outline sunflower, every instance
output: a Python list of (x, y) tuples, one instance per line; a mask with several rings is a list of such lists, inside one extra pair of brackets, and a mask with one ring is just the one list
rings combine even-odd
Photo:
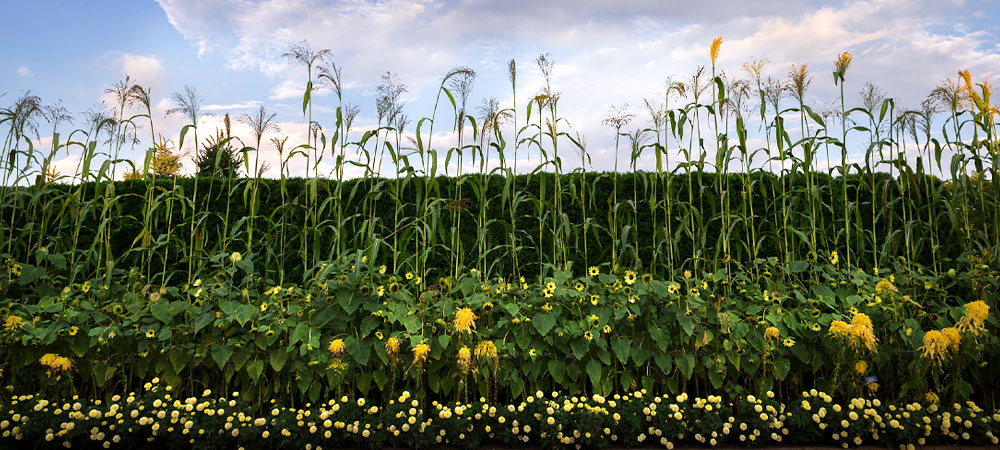
[(590, 266), (588, 270), (588, 272), (589, 276), (594, 277), (599, 275), (600, 271), (598, 267), (596, 266)]
[(651, 274), (647, 273), (645, 274), (643, 274), (641, 278), (643, 283), (647, 284), (651, 282), (653, 280), (653, 276)]
[(680, 285), (677, 283), (670, 283), (667, 287), (668, 292), (672, 294), (678, 294), (680, 289)]
[(155, 337), (155, 331), (152, 329), (147, 329), (146, 333), (145, 331), (145, 336), (150, 339)]
[(586, 331), (584, 334), (584, 336), (588, 341), (592, 341), (594, 336), (593, 335), (590, 331)]
[(629, 285), (630, 285), (634, 284), (637, 279), (637, 276), (635, 272), (631, 271), (626, 271), (625, 274), (625, 283)]
[(599, 302), (599, 298), (601, 298), (597, 295), (595, 294), (590, 296), (590, 300), (591, 304), (596, 306)]

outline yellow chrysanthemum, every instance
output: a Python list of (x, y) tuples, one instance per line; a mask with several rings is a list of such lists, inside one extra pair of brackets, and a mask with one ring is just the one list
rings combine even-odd
[(942, 334), (947, 341), (949, 350), (953, 353), (959, 349), (961, 342), (961, 335), (958, 329), (952, 327), (948, 327), (941, 330)]
[(467, 346), (463, 346), (458, 352), (456, 361), (459, 367), (464, 370), (468, 370), (472, 365), (471, 352)]
[(850, 327), (846, 322), (839, 320), (834, 320), (831, 324), (829, 329), (829, 333), (833, 336), (839, 338), (844, 338), (849, 335)]
[(4, 324), (5, 331), (12, 332), (21, 329), (23, 326), (23, 320), (20, 316), (12, 315), (8, 316)]
[(979, 332), (985, 331), (985, 322), (989, 315), (989, 307), (983, 300), (978, 300), (965, 305), (965, 316), (958, 322), (957, 327), (960, 331), (967, 332), (971, 332), (978, 336)]
[(418, 364), (423, 362), (427, 360), (427, 357), (430, 351), (430, 346), (426, 343), (422, 342), (413, 348), (413, 355), (414, 357), (413, 364)]
[(329, 352), (334, 356), (340, 355), (344, 353), (346, 349), (346, 345), (342, 339), (336, 339), (331, 341), (328, 347)]
[(394, 337), (391, 337), (386, 341), (385, 346), (386, 354), (391, 357), (395, 356), (399, 353), (400, 343), (398, 339)]
[(489, 340), (482, 341), (476, 346), (474, 354), (478, 358), (487, 358), (495, 360), (498, 360), (498, 352), (496, 347), (494, 343)]
[(766, 328), (765, 332), (765, 336), (768, 338), (774, 339), (776, 340), (780, 338), (780, 332), (776, 327), (772, 326)]
[(456, 312), (454, 321), (453, 323), (457, 331), (462, 332), (471, 332), (471, 330), (475, 328), (475, 320), (477, 317), (471, 309), (467, 308), (462, 308)]
[(929, 359), (934, 363), (942, 363), (949, 355), (949, 342), (947, 337), (941, 332), (937, 330), (931, 330), (924, 334), (923, 343), (924, 345), (919, 348), (922, 357)]
[(896, 288), (892, 282), (887, 279), (881, 279), (876, 285), (876, 292), (880, 295), (884, 295), (888, 293), (896, 292)]

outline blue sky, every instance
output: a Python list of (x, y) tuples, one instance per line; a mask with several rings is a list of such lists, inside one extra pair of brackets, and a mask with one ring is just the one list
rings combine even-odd
[[(10, 39), (0, 57), (0, 105), (6, 106), (27, 89), (49, 103), (61, 98), (71, 112), (80, 113), (106, 97), (104, 90), (127, 74), (152, 90), (157, 130), (176, 141), (183, 119), (162, 116), (172, 105), (168, 97), (188, 84), (196, 88), (215, 117), (205, 117), (198, 127), (205, 135), (218, 125), (223, 112), (238, 116), (263, 104), (277, 113), (281, 131), (272, 136), (290, 136), (290, 142), (304, 143), (305, 123), (299, 105), (305, 81), (304, 70), (280, 58), (289, 45), (306, 39), (314, 48), (330, 48), (346, 82), (345, 100), (362, 107), (356, 130), (373, 127), (375, 91), (380, 75), (390, 70), (408, 85), (405, 112), (414, 119), (430, 115), (439, 78), (453, 66), (466, 65), (479, 72), (469, 103), (478, 106), (482, 98), (495, 97), (506, 107), (511, 101), (506, 61), (517, 59), (519, 107), (541, 88), (541, 76), (532, 61), (541, 53), (550, 53), (555, 60), (553, 87), (562, 94), (560, 112), (576, 131), (585, 135), (596, 169), (610, 168), (614, 133), (600, 123), (611, 105), (630, 104), (638, 125), (647, 123), (642, 99), (661, 97), (666, 78), (688, 79), (698, 65), (709, 64), (708, 47), (715, 35), (725, 37), (717, 66), (732, 77), (746, 76), (740, 67), (747, 59), (766, 57), (765, 74), (785, 78), (792, 64), (807, 64), (815, 79), (806, 97), (817, 109), (836, 98), (830, 62), (840, 51), (849, 50), (856, 56), (848, 80), (848, 104), (866, 80), (877, 84), (903, 106), (916, 106), (938, 82), (967, 67), (977, 79), (1000, 72), (1000, 5), (993, 1), (760, 1), (751, 10), (741, 1), (694, 2), (638, 1), (477, 1), (161, 0), (157, 2), (123, 1), (59, 1), (5, 2), (3, 25)], [(317, 121), (332, 129), (335, 97), (326, 92), (315, 96)], [(57, 168), (75, 167), (74, 154), (58, 157)], [(445, 146), (452, 134), (440, 128), (440, 143)], [(304, 160), (292, 164), (293, 171), (304, 171)], [(247, 129), (237, 125), (235, 133), (248, 136)]]

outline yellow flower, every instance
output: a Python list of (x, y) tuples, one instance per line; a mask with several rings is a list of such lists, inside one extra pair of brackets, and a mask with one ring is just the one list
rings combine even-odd
[(630, 285), (634, 284), (637, 279), (637, 276), (635, 272), (631, 271), (626, 271), (625, 274), (625, 280), (626, 284)]
[(495, 345), (492, 341), (486, 340), (487, 341), (482, 341), (476, 346), (475, 351), (475, 356), (478, 358), (489, 358), (494, 360), (498, 360), (498, 353), (497, 349)]
[(238, 252), (235, 252), (231, 253), (230, 258), (231, 262), (235, 263), (241, 261), (242, 259), (242, 255)]
[(829, 334), (835, 337), (842, 338), (849, 336), (850, 325), (843, 321), (839, 320), (834, 320), (831, 324), (829, 330)]
[(944, 361), (949, 355), (948, 349), (949, 345), (948, 338), (941, 332), (937, 330), (930, 330), (924, 335), (923, 342), (924, 345), (919, 348), (922, 357), (930, 359), (933, 363), (938, 364)]
[(778, 339), (780, 338), (780, 330), (773, 326), (770, 326), (766, 328), (765, 333), (765, 337), (777, 340)]
[(678, 293), (680, 289), (680, 285), (676, 283), (670, 283), (667, 288), (668, 292), (672, 294), (676, 294)]
[(933, 392), (927, 392), (925, 395), (925, 401), (928, 403), (934, 404), (938, 404), (939, 402), (939, 398), (937, 394)]
[(155, 337), (155, 331), (151, 329), (147, 329), (146, 333), (145, 331), (145, 335), (147, 338), (151, 338)]
[(472, 365), (471, 356), (471, 350), (466, 346), (462, 346), (458, 352), (457, 357), (457, 362), (458, 366), (464, 370), (468, 370)]
[(965, 314), (962, 319), (958, 322), (957, 326), (959, 330), (964, 332), (968, 331), (974, 333), (977, 337), (980, 331), (985, 331), (984, 324), (989, 315), (989, 307), (983, 300), (978, 300), (965, 305)]
[(477, 317), (471, 309), (467, 308), (462, 308), (456, 312), (454, 321), (453, 323), (457, 331), (462, 332), (471, 332), (471, 329), (475, 328), (475, 320)]
[(593, 334), (589, 331), (588, 331), (584, 333), (584, 337), (589, 341), (592, 341), (593, 339)]
[(590, 296), (590, 300), (591, 304), (596, 306), (599, 302), (599, 296), (595, 294)]
[(698, 289), (694, 288), (691, 289), (690, 288), (688, 294), (691, 296), (700, 296), (700, 292)]
[(892, 282), (886, 279), (881, 279), (876, 286), (876, 292), (880, 295), (884, 295), (888, 293), (896, 292), (897, 290), (895, 286), (894, 286)]
[(411, 272), (407, 272), (405, 275), (406, 280), (411, 280), (414, 278), (414, 274)]
[(720, 50), (723, 39), (721, 36), (717, 36), (712, 42), (710, 49), (710, 56), (713, 66), (714, 66)]
[(385, 292), (385, 287), (383, 286), (378, 286), (376, 290), (377, 296), (380, 297), (384, 296)]
[(855, 372), (859, 375), (865, 375), (867, 371), (868, 367), (868, 365), (866, 361), (860, 360), (855, 363), (854, 368)]
[(346, 345), (342, 339), (335, 339), (330, 342), (328, 348), (329, 352), (334, 356), (340, 355), (344, 353), (346, 349)]
[(418, 364), (427, 360), (427, 357), (430, 351), (430, 346), (423, 342), (413, 347), (413, 353), (414, 357), (413, 364)]
[(79, 329), (77, 326), (72, 326), (69, 331), (68, 333), (70, 336), (74, 336), (78, 333)]
[(23, 328), (23, 320), (20, 316), (12, 315), (8, 316), (4, 324), (5, 331), (12, 332)]
[(588, 270), (588, 274), (592, 277), (597, 276), (600, 274), (599, 268), (596, 266), (590, 266)]
[(942, 335), (944, 336), (948, 343), (949, 350), (953, 353), (959, 349), (961, 341), (961, 336), (959, 332), (956, 328), (952, 327), (948, 327), (941, 330)]
[(381, 265), (378, 269), (378, 273), (381, 275), (386, 273), (387, 268), (385, 265)]
[(391, 357), (397, 355), (400, 347), (400, 343), (398, 339), (394, 337), (391, 337), (386, 341), (385, 346), (386, 354)]
[(830, 258), (831, 264), (836, 265), (837, 265), (839, 261), (838, 252), (833, 250), (830, 254)]
[(795, 343), (794, 339), (790, 338), (785, 338), (783, 341), (783, 345), (786, 347), (791, 347), (795, 345)]
[(839, 74), (842, 79), (851, 64), (853, 58), (851, 54), (847, 50), (837, 57), (834, 61), (834, 65), (836, 70)]
[(867, 385), (870, 394), (876, 394), (880, 386), (877, 382), (869, 382)]

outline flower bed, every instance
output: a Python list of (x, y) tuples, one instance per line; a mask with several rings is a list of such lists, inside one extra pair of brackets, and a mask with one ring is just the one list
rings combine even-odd
[(580, 397), (538, 392), (516, 404), (490, 404), (485, 401), (426, 404), (406, 392), (379, 405), (346, 397), (293, 409), (273, 402), (261, 414), (238, 393), (219, 395), (207, 390), (195, 397), (175, 398), (172, 388), (153, 380), (139, 394), (115, 395), (106, 402), (74, 398), (58, 401), (30, 395), (14, 396), (0, 415), (1, 445), (11, 447), (36, 444), (40, 447), (102, 448), (241, 448), (250, 449), (301, 448), (308, 449), (452, 446), (469, 449), (482, 445), (561, 447), (587, 449), (615, 446), (661, 446), (669, 449), (677, 445), (734, 445), (750, 447), (785, 444), (876, 445), (904, 449), (927, 444), (998, 444), (1000, 413), (985, 411), (972, 402), (941, 405), (931, 401), (897, 404), (862, 398), (838, 402), (825, 393), (812, 390), (781, 404), (770, 391), (761, 398), (750, 395), (734, 399), (712, 395), (702, 398), (687, 395), (655, 396), (639, 391), (626, 395)]

